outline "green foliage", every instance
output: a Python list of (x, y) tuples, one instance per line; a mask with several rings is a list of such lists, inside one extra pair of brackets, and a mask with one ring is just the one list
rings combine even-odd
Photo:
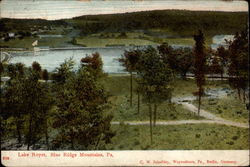
[(103, 67), (103, 63), (99, 53), (97, 52), (95, 53), (93, 53), (92, 56), (87, 56), (81, 59), (81, 63), (82, 67), (86, 69), (93, 74), (93, 75), (96, 79), (100, 77), (104, 76)]
[(42, 83), (38, 82), (39, 74), (37, 71), (31, 71), (27, 74), (24, 73), (24, 65), (20, 63), (8, 66), (8, 71), (11, 77), (11, 79), (7, 81), (5, 90), (2, 95), (3, 97), (3, 112), (1, 112), (1, 117), (7, 119), (13, 117), (14, 122), (16, 131), (16, 136), (20, 144), (22, 141), (22, 137), (24, 134), (25, 141), (28, 145), (28, 149), (40, 140), (44, 131), (44, 124), (46, 120), (47, 113), (51, 106), (51, 99), (48, 98), (48, 93), (45, 87)]
[(42, 70), (42, 69), (39, 63), (35, 61), (32, 63), (32, 70), (36, 71), (37, 72), (41, 72)]
[(62, 85), (67, 81), (65, 80), (73, 74), (72, 70), (73, 70), (74, 63), (73, 58), (68, 59), (70, 60), (65, 60), (64, 63), (60, 64), (60, 67), (56, 68), (55, 72), (52, 74), (52, 78), (56, 84), (56, 86)]
[(49, 74), (47, 70), (45, 68), (42, 72), (42, 79), (46, 81), (49, 79)]
[(228, 50), (229, 54), (229, 62), (228, 75), (230, 76), (229, 80), (230, 86), (238, 90), (239, 99), (241, 98), (240, 95), (240, 91), (243, 90), (243, 99), (245, 103), (246, 90), (248, 86), (249, 88), (249, 59), (248, 34), (247, 29), (240, 33), (236, 33), (235, 37), (234, 35), (234, 40), (229, 42), (229, 46)]
[(222, 76), (223, 71), (223, 67), (221, 63), (221, 61), (219, 57), (215, 55), (212, 56), (212, 61), (209, 67), (209, 73), (213, 74), (211, 75), (216, 74), (221, 74)]
[[(132, 108), (133, 91), (133, 72), (138, 72), (139, 64), (138, 65), (142, 52), (141, 50), (134, 50), (128, 51), (126, 50), (125, 52), (119, 60), (119, 61), (126, 69), (130, 74), (130, 105)], [(138, 91), (138, 108), (139, 106), (139, 99), (140, 101), (139, 92), (139, 88)], [(138, 110), (139, 112), (139, 107)]]
[(189, 48), (179, 48), (175, 49), (171, 47), (168, 43), (163, 43), (162, 45), (158, 46), (158, 49), (161, 56), (164, 62), (164, 63), (168, 64), (169, 68), (176, 72), (180, 73), (181, 76), (185, 79), (186, 79), (186, 73), (189, 71), (193, 64), (193, 53), (191, 49)]
[(80, 69), (79, 72), (66, 79), (64, 84), (63, 89), (59, 90), (57, 97), (58, 99), (57, 103), (58, 111), (55, 116), (55, 120), (52, 126), (57, 129), (59, 133), (54, 141), (54, 145), (55, 149), (60, 148), (62, 146), (67, 147), (67, 144), (70, 144), (70, 149), (98, 149), (103, 142), (108, 143), (113, 134), (110, 130), (110, 123), (112, 116), (104, 112), (104, 110), (107, 106), (107, 98), (104, 90), (102, 86), (97, 83), (94, 76), (86, 69)]
[(83, 30), (82, 34), (88, 34), (100, 32), (121, 32), (135, 30), (147, 30), (159, 28), (168, 29), (172, 32), (174, 32), (180, 36), (191, 36), (194, 34), (194, 30), (200, 29), (208, 35), (211, 36), (219, 34), (231, 34), (242, 28), (247, 24), (247, 12), (226, 12), (194, 11), (172, 10), (162, 10), (160, 11), (152, 11), (138, 12), (122, 14), (101, 15), (87, 16), (83, 16), (74, 18), (71, 22), (75, 23), (76, 27)]
[[(158, 104), (160, 104), (164, 102), (165, 101), (171, 101), (172, 89), (170, 85), (171, 81), (173, 78), (172, 72), (168, 67), (162, 60), (156, 49), (152, 47), (148, 47), (147, 49), (143, 51), (142, 55), (140, 57), (138, 64), (138, 75), (139, 79), (138, 84), (138, 92), (139, 92), (143, 95), (143, 99), (149, 106), (150, 129), (151, 145), (152, 143), (152, 136), (153, 138), (152, 129), (152, 119), (154, 122), (154, 127), (156, 123), (157, 111)], [(152, 116), (152, 114), (152, 104), (154, 104), (154, 111)]]
[(163, 101), (170, 100), (171, 98), (171, 85), (170, 85), (173, 78), (172, 72), (168, 67), (162, 60), (160, 56), (157, 52), (157, 50), (151, 47), (148, 47), (142, 54), (138, 64), (139, 64), (138, 69), (139, 83), (139, 87), (140, 91), (143, 95), (145, 102), (150, 103), (160, 103)]
[(119, 60), (119, 61), (122, 65), (123, 66), (126, 68), (126, 71), (131, 72), (135, 72), (137, 71), (138, 63), (139, 60), (142, 53), (142, 51), (140, 50), (132, 50), (128, 51), (126, 50), (122, 56)]

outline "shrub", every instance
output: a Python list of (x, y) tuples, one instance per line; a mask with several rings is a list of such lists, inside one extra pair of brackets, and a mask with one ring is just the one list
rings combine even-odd
[(195, 136), (196, 138), (200, 138), (202, 136), (200, 134), (196, 134)]
[(237, 140), (238, 138), (238, 136), (233, 136), (232, 138), (233, 140)]

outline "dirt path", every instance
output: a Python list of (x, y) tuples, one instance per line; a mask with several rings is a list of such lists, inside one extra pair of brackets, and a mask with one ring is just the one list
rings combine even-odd
[[(213, 114), (202, 109), (200, 111), (200, 116), (201, 116), (210, 120), (221, 121), (226, 121), (226, 120)], [(192, 104), (190, 103), (181, 103), (185, 109), (186, 109), (197, 114), (198, 108)]]
[[(238, 123), (230, 121), (226, 121), (210, 120), (180, 120), (178, 121), (158, 121), (157, 120), (156, 125), (175, 125), (192, 124), (200, 124), (204, 123), (215, 124), (219, 124), (233, 126), (243, 128), (249, 128), (249, 126), (248, 124)], [(124, 124), (131, 125), (148, 125), (150, 124), (149, 121), (124, 121)], [(118, 125), (121, 123), (119, 122), (111, 122), (111, 124)]]
[[(158, 121), (157, 120), (156, 125), (173, 125), (192, 124), (198, 124), (205, 123), (216, 124), (220, 124), (225, 125), (238, 127), (243, 128), (249, 128), (249, 124), (245, 123), (241, 123), (228, 120), (222, 118), (217, 116), (216, 115), (202, 109), (200, 111), (200, 116), (205, 118), (208, 120), (188, 120), (168, 121)], [(186, 96), (188, 97), (174, 98), (173, 97), (172, 102), (180, 104), (182, 104), (185, 109), (196, 114), (198, 110), (197, 107), (190, 103), (192, 101), (196, 99), (194, 96)], [(149, 125), (149, 121), (126, 121), (123, 123), (130, 125)], [(212, 95), (212, 97), (217, 98), (221, 98), (225, 96), (225, 94), (221, 94), (223, 95)], [(112, 122), (112, 124), (120, 124), (120, 122)]]

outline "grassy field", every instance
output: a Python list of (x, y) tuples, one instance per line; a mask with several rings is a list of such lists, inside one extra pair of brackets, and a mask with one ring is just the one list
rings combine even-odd
[[(173, 83), (174, 86), (173, 97), (177, 97), (192, 96), (194, 92), (198, 91), (197, 90), (197, 88), (196, 84), (195, 79), (185, 79), (187, 80), (179, 79), (177, 77)], [(228, 81), (221, 81), (217, 80), (217, 81), (208, 80), (207, 82), (206, 80), (206, 85), (204, 87), (206, 91), (206, 89), (215, 88), (230, 88), (230, 87), (227, 82)]]
[(239, 128), (221, 125), (197, 124), (199, 125), (181, 125), (161, 126), (157, 126), (153, 128), (153, 145), (150, 144), (150, 137), (149, 126), (131, 126), (122, 124), (120, 125), (113, 125), (112, 128), (116, 132), (116, 136), (112, 139), (112, 143), (108, 145), (107, 149), (118, 150), (232, 150), (236, 149), (243, 150), (249, 150), (249, 134), (248, 129)]
[(14, 39), (10, 40), (7, 42), (1, 41), (0, 39), (0, 47), (2, 47), (6, 46), (12, 48), (22, 48), (31, 49), (33, 48), (32, 43), (40, 38), (36, 37), (36, 38), (29, 37), (27, 37), (23, 39)]
[[(114, 33), (100, 33), (94, 34), (84, 37), (80, 37), (76, 38), (76, 43), (83, 46), (90, 47), (102, 47), (116, 45), (130, 46), (133, 45), (155, 45), (160, 44), (166, 42), (171, 45), (194, 45), (194, 41), (192, 37), (177, 37), (165, 38), (159, 36), (170, 35), (172, 34), (167, 34), (163, 33), (158, 36), (159, 37), (143, 34), (145, 33), (137, 32), (126, 32), (127, 37), (123, 38), (119, 37), (120, 33), (112, 32)], [(208, 47), (212, 42), (210, 37), (207, 43), (206, 43)]]
[(30, 50), (34, 49), (33, 48), (32, 43), (37, 40), (38, 40), (38, 46), (42, 46), (57, 47), (64, 47), (68, 44), (67, 43), (71, 41), (71, 39), (70, 37), (52, 38), (44, 38), (40, 39), (39, 37), (34, 38), (28, 37), (30, 38), (26, 38), (19, 40), (21, 39), (13, 39), (7, 42), (1, 41), (0, 42), (0, 46), (7, 46), (11, 48), (26, 48)]
[[(112, 95), (123, 95), (128, 96), (130, 93), (130, 76), (126, 75), (128, 76), (122, 75), (124, 76), (118, 75), (109, 75), (109, 76), (105, 78), (102, 81), (108, 93)], [(193, 92), (197, 91), (197, 87), (194, 79), (188, 79), (184, 80), (179, 78), (175, 78), (173, 82), (172, 81), (173, 91), (172, 96), (175, 97), (192, 96)], [(211, 81), (206, 81), (205, 89), (216, 88), (230, 88), (227, 82), (228, 81), (213, 81), (209, 80)], [(137, 85), (136, 80), (134, 75), (133, 80), (133, 89), (135, 96), (136, 94), (136, 89)]]
[[(124, 76), (110, 75), (104, 79), (102, 82), (105, 88), (110, 96), (109, 100), (111, 104), (111, 112), (113, 112), (114, 117), (113, 121), (137, 121), (148, 120), (148, 105), (144, 103), (140, 99), (140, 111), (138, 114), (137, 107), (138, 101), (136, 89), (137, 85), (135, 79), (133, 81), (133, 105), (131, 108), (129, 104), (130, 94), (130, 81), (129, 76)], [(169, 104), (165, 102), (158, 107), (158, 120), (172, 120), (195, 119), (199, 119), (197, 116), (183, 108), (181, 105), (173, 104)], [(195, 80), (191, 79), (184, 80), (176, 78), (173, 83), (174, 86), (173, 97), (178, 97), (193, 96), (192, 92), (198, 91), (196, 86)], [(224, 81), (207, 81), (206, 88), (229, 88), (228, 84)], [(240, 109), (244, 109), (242, 105)], [(205, 98), (204, 103), (205, 105)]]
[(114, 46), (119, 45), (123, 46), (140, 45), (157, 45), (157, 43), (150, 41), (142, 39), (138, 39), (128, 38), (124, 39), (112, 38), (104, 38), (106, 39), (91, 37), (84, 37), (80, 38), (76, 38), (77, 42), (78, 45), (82, 45), (88, 47), (99, 47)]
[(54, 46), (54, 48), (57, 47), (66, 47), (69, 42), (71, 41), (71, 38), (69, 37), (62, 37), (58, 38), (44, 38), (40, 39), (38, 43), (39, 43), (38, 46), (48, 46), (53, 48)]
[[(140, 99), (140, 112), (139, 114), (137, 110), (138, 98), (137, 93), (134, 89), (133, 94), (133, 105), (131, 108), (129, 103), (130, 95), (130, 83), (129, 76), (116, 76), (112, 75), (114, 76), (109, 76), (102, 81), (104, 85), (105, 88), (110, 96), (109, 100), (111, 104), (111, 108), (110, 110), (113, 114), (114, 116), (113, 121), (139, 121), (148, 120), (149, 118), (148, 113), (149, 115), (148, 106), (148, 105), (144, 103)], [(160, 120), (172, 120), (195, 119), (203, 119), (198, 117), (192, 113), (183, 108), (182, 107), (181, 105), (173, 104), (169, 104), (165, 102), (158, 107), (157, 115), (157, 119)], [(136, 83), (134, 79), (133, 82), (133, 87), (136, 88)], [(175, 81), (179, 84), (183, 83), (182, 82), (181, 79), (179, 82)]]
[[(129, 104), (130, 94), (130, 83), (129, 76), (120, 76), (112, 75), (107, 77), (102, 81), (106, 90), (110, 96), (109, 100), (111, 104), (110, 110), (114, 116), (113, 121), (143, 121), (149, 119), (149, 115), (148, 105), (144, 103), (140, 99), (140, 111), (138, 114), (137, 107), (138, 101), (136, 89), (137, 84), (134, 78), (133, 83), (133, 105), (131, 108)], [(231, 96), (228, 96), (222, 99), (202, 99), (202, 108), (211, 112), (223, 118), (234, 121), (239, 122), (248, 123), (248, 112), (246, 109), (245, 104)], [(180, 105), (176, 104), (169, 104), (166, 102), (161, 104), (158, 108), (158, 120), (174, 120), (195, 119), (199, 119), (196, 115), (185, 109)], [(198, 91), (194, 80), (190, 79), (184, 80), (176, 78), (173, 83), (174, 87), (173, 93), (173, 97), (180, 97), (193, 96), (192, 92)], [(206, 89), (215, 88), (230, 88), (226, 81), (207, 81)], [(193, 103), (196, 104), (196, 102)]]
[[(228, 96), (221, 99), (203, 99), (202, 102), (201, 108), (211, 112), (212, 113), (228, 120), (236, 121), (237, 122), (248, 123), (249, 119), (249, 112), (246, 108), (246, 106), (243, 102), (236, 98), (232, 96)], [(194, 104), (197, 105), (197, 101), (195, 101)]]
[[(110, 98), (111, 103), (111, 107), (110, 111), (112, 112), (114, 117), (112, 121), (121, 121), (119, 122), (126, 121), (145, 121), (149, 120), (149, 112), (148, 105), (144, 103), (141, 102), (140, 108), (140, 112), (138, 114), (137, 107), (137, 97), (134, 97), (133, 100), (134, 103), (132, 107), (130, 107), (128, 99), (130, 98), (127, 96), (114, 96)], [(186, 120), (193, 119), (191, 120), (203, 119), (201, 116), (201, 118), (196, 115), (193, 113), (185, 109), (180, 105), (176, 104), (169, 104), (166, 102), (158, 106), (157, 113), (157, 119), (158, 121), (165, 120)]]

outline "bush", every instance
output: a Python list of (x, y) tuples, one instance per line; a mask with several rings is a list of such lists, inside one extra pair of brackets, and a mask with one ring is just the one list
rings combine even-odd
[(196, 138), (200, 138), (202, 136), (200, 134), (196, 134), (195, 136)]
[(234, 143), (233, 141), (228, 141), (230, 142), (226, 142), (226, 144), (231, 145), (235, 144)]
[(233, 136), (232, 138), (233, 140), (237, 140), (238, 138), (238, 136)]
[(137, 140), (134, 141), (134, 146), (139, 145), (141, 143)]

